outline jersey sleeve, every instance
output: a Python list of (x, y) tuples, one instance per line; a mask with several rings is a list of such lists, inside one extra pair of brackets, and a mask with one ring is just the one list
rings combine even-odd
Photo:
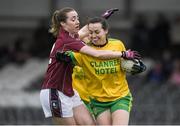
[(122, 41), (120, 41), (120, 46), (122, 51), (126, 51), (125, 45), (124, 45)]
[(76, 52), (79, 52), (82, 47), (86, 45), (82, 42), (84, 41), (76, 40), (76, 41), (68, 42), (70, 43), (66, 44), (66, 48)]

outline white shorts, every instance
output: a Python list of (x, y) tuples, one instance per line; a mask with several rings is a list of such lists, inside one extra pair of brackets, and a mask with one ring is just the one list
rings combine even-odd
[(55, 89), (42, 89), (40, 93), (40, 101), (46, 118), (49, 117), (73, 117), (73, 108), (78, 106), (82, 104), (83, 104), (82, 100), (81, 100), (79, 95), (78, 95), (77, 91), (74, 90), (75, 93), (74, 96), (70, 97), (65, 95), (61, 92)]

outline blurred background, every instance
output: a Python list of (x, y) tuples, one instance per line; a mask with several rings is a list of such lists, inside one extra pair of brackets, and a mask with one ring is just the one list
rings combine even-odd
[(48, 62), (48, 58), (51, 47), (54, 42), (54, 38), (48, 32), (51, 17), (54, 10), (67, 6), (72, 7), (79, 12), (81, 24), (84, 25), (88, 17), (100, 16), (105, 10), (112, 8), (119, 8), (120, 11), (115, 14), (109, 19), (110, 29), (110, 37), (117, 38), (123, 41), (127, 49), (134, 49), (140, 52), (147, 67), (147, 71), (141, 74), (133, 76), (129, 75), (127, 77), (131, 91), (134, 97), (134, 101), (130, 119), (130, 125), (147, 124), (157, 124), (161, 125), (166, 124), (180, 124), (180, 50), (180, 0), (97, 0), (27, 0), (0, 0), (0, 84), (0, 124), (52, 124), (50, 120), (44, 119), (44, 115), (39, 102), (39, 93)]

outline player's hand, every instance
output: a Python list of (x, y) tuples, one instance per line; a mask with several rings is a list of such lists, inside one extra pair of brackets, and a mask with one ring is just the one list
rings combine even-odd
[(56, 52), (56, 56), (55, 54), (56, 59), (58, 62), (71, 63), (72, 61), (71, 57), (69, 56), (67, 52)]
[(140, 60), (135, 60), (139, 63), (134, 64), (132, 68), (131, 74), (133, 75), (141, 73), (145, 71), (146, 69), (146, 67), (144, 63)]
[(122, 51), (122, 56), (121, 57), (125, 59), (141, 59), (141, 55), (136, 51), (126, 50), (128, 51)]
[(106, 19), (108, 19), (114, 12), (120, 10), (117, 8), (114, 8), (107, 10), (100, 16)]

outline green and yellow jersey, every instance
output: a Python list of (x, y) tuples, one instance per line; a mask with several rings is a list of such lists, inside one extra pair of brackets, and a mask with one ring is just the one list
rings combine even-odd
[[(113, 101), (125, 96), (129, 93), (128, 82), (127, 84), (126, 75), (121, 69), (120, 66), (120, 59), (101, 60), (84, 54), (78, 53), (73, 53), (74, 59), (75, 59), (78, 66), (82, 67), (83, 71), (84, 71), (83, 76), (84, 80), (79, 80), (73, 79), (73, 84), (74, 88), (78, 91), (82, 99), (86, 101), (89, 100), (89, 96), (90, 97), (99, 101), (104, 102)], [(98, 50), (107, 50), (120, 51), (124, 51), (125, 49), (124, 45), (120, 40), (114, 39), (108, 39), (108, 43), (104, 46), (99, 48), (100, 47), (91, 46), (94, 48)], [(77, 74), (77, 72), (73, 73)], [(76, 75), (72, 75), (75, 76), (77, 76)]]
[(73, 84), (72, 82), (73, 88), (77, 90), (82, 100), (83, 100), (87, 102), (91, 101), (89, 99), (89, 95), (86, 89), (87, 89), (87, 83), (86, 83), (84, 78), (85, 78), (84, 72), (82, 68), (83, 67), (77, 66), (76, 65), (73, 69), (72, 80)]

